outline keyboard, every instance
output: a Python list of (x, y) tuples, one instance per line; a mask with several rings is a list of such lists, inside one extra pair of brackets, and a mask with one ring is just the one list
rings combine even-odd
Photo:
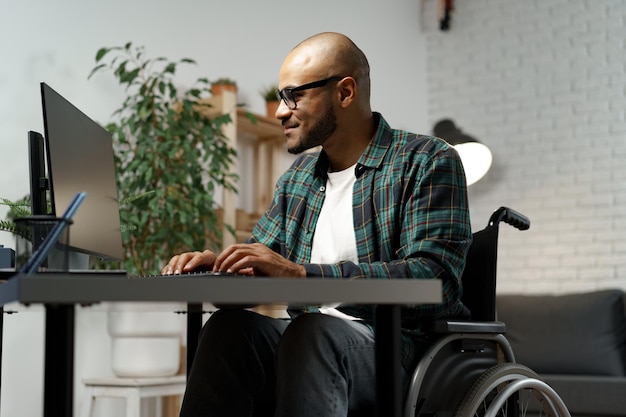
[(225, 277), (229, 277), (250, 278), (250, 276), (236, 273), (217, 271), (193, 271), (177, 274), (162, 275), (158, 274), (137, 276), (130, 276), (133, 278), (137, 278), (150, 277), (154, 278), (165, 277), (169, 278), (173, 277), (182, 278), (206, 278)]

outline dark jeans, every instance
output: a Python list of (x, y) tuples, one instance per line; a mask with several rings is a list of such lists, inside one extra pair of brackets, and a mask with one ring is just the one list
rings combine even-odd
[[(189, 375), (189, 380), (182, 404), (181, 417), (237, 417), (241, 416), (310, 417), (345, 417), (349, 412), (374, 412), (376, 395), (374, 335), (370, 328), (361, 323), (316, 313), (303, 314), (291, 321), (270, 318), (245, 310), (220, 310), (213, 314), (202, 329), (197, 353)], [(408, 374), (403, 370), (404, 379), (408, 382)]]

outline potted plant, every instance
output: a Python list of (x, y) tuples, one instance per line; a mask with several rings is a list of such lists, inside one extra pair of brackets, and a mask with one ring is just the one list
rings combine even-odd
[(237, 154), (222, 133), (222, 127), (231, 122), (229, 114), (206, 117), (210, 105), (204, 98), (210, 97), (212, 84), (205, 78), (198, 78), (192, 86), (184, 88), (175, 84), (176, 71), (179, 65), (195, 64), (194, 60), (187, 58), (176, 61), (169, 61), (163, 57), (147, 58), (144, 47), (135, 47), (130, 42), (122, 46), (101, 48), (96, 52), (96, 64), (89, 74), (90, 79), (95, 73), (110, 72), (126, 92), (126, 99), (113, 114), (114, 120), (106, 126), (112, 134), (118, 179), (118, 193), (125, 196), (150, 195), (120, 208), (121, 223), (125, 226), (123, 237), (126, 252), (124, 266), (128, 273), (142, 275), (159, 273), (161, 267), (173, 254), (208, 247), (218, 251), (221, 244), (222, 230), (216, 211), (215, 190), (221, 188), (236, 191), (237, 176), (229, 170)]
[(232, 91), (236, 93), (238, 88), (237, 87), (237, 82), (229, 78), (223, 77), (217, 79), (211, 83), (211, 91), (214, 96), (221, 95), (223, 91)]
[[(21, 199), (14, 201), (12, 201), (6, 198), (0, 198), (0, 205), (5, 205), (10, 207), (5, 220), (0, 220), (0, 231), (5, 231), (14, 234), (19, 234), (20, 232), (13, 219), (23, 217), (27, 217), (31, 215), (30, 202), (30, 196), (26, 196)], [(22, 238), (28, 238), (28, 236), (21, 235)]]
[(275, 91), (278, 91), (278, 84), (272, 84), (272, 85), (265, 87), (259, 91), (264, 100), (266, 104), (266, 111), (267, 117), (274, 117), (276, 111), (279, 105), (279, 101)]
[[(181, 65), (195, 64), (194, 60), (187, 58), (172, 62), (164, 58), (147, 58), (144, 47), (135, 47), (129, 42), (123, 46), (102, 48), (97, 51), (96, 64), (89, 75), (108, 71), (125, 90), (126, 98), (113, 114), (114, 120), (106, 128), (112, 133), (119, 195), (144, 196), (120, 207), (120, 219), (125, 228), (122, 234), (126, 253), (124, 267), (129, 274), (158, 274), (161, 268), (173, 254), (208, 247), (218, 251), (221, 245), (222, 225), (218, 216), (214, 193), (219, 187), (235, 191), (236, 175), (229, 172), (237, 154), (222, 133), (222, 127), (231, 122), (229, 114), (212, 116), (208, 99), (212, 93), (212, 84), (207, 78), (199, 78), (189, 87), (181, 87), (175, 84), (176, 69)], [(168, 306), (164, 312), (163, 306), (128, 303), (117, 303), (109, 307), (109, 332), (111, 336), (112, 367), (117, 376), (160, 376), (174, 372), (179, 362), (180, 325), (164, 326), (166, 318), (173, 319), (171, 311), (185, 307)], [(145, 353), (158, 346), (160, 354), (158, 361), (147, 361)], [(148, 314), (152, 317), (152, 321), (136, 320)], [(164, 330), (168, 332), (155, 333), (155, 328)], [(149, 338), (145, 329), (151, 329)], [(138, 329), (135, 323), (143, 323)]]
[(24, 264), (30, 255), (30, 252), (22, 251), (18, 250), (18, 246), (25, 248), (28, 246), (25, 242), (30, 241), (31, 237), (25, 228), (19, 228), (13, 220), (17, 218), (24, 218), (31, 215), (30, 202), (30, 196), (26, 196), (18, 200), (12, 201), (6, 198), (0, 198), (0, 205), (5, 205), (10, 207), (5, 220), (0, 220), (0, 231), (4, 231), (15, 235), (16, 240), (15, 245), (15, 261), (16, 265)]

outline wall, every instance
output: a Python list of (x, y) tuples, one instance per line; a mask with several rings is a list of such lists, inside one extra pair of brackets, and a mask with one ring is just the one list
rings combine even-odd
[(532, 223), (530, 231), (519, 232), (508, 226), (502, 228), (499, 265), (499, 292), (569, 292), (611, 287), (626, 288), (626, 97), (626, 2), (619, 0), (486, 0), (456, 1), (449, 32), (440, 32), (436, 25), (436, 1), (424, 2), (423, 26), (427, 41), (429, 120), (431, 125), (442, 118), (451, 116), (463, 131), (480, 139), (492, 149), (494, 160), (492, 169), (483, 180), (469, 188), (473, 227), (477, 229), (484, 227), (491, 212), (503, 204), (528, 215)]
[[(297, 42), (315, 33), (328, 30), (346, 33), (367, 53), (372, 67), (372, 99), (374, 108), (383, 113), (394, 126), (419, 131), (427, 130), (425, 42), (420, 26), (420, 2), (415, 0), (395, 0), (392, 5), (376, 0), (359, 0), (300, 2), (281, 0), (178, 1), (118, 0), (103, 1), (61, 0), (56, 1), (32, 0), (14, 1), (0, 0), (0, 144), (0, 196), (16, 200), (28, 193), (26, 133), (29, 129), (44, 132), (38, 83), (45, 81), (93, 119), (104, 125), (123, 99), (123, 92), (110, 77), (99, 75), (88, 81), (87, 76), (94, 65), (95, 52), (102, 46), (122, 45), (128, 41), (145, 46), (148, 55), (179, 59), (185, 57), (195, 58), (199, 65), (180, 70), (180, 85), (187, 85), (201, 75), (212, 79), (227, 76), (238, 80), (241, 101), (247, 103), (250, 110), (264, 113), (264, 104), (258, 92), (263, 87), (274, 82), (282, 59)], [(41, 311), (35, 307), (9, 306), (20, 313), (5, 317), (3, 379), (0, 414), (4, 416), (33, 416), (41, 414), (42, 323)], [(99, 376), (109, 371), (109, 341), (106, 334), (106, 314), (101, 305), (78, 309), (76, 402), (82, 393), (81, 378)], [(13, 237), (0, 231), (0, 244), (13, 247)], [(0, 218), (4, 218), (7, 209), (0, 205)], [(119, 415), (97, 410), (97, 415)]]

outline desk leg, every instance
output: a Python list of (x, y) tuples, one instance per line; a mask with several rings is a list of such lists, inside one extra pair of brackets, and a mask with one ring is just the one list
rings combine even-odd
[(402, 413), (402, 385), (400, 373), (401, 361), (401, 340), (400, 307), (393, 305), (376, 305), (375, 322), (377, 389), (377, 417), (400, 417)]
[(2, 354), (3, 334), (3, 323), (4, 311), (3, 306), (0, 306), (0, 391), (1, 393), (1, 389), (2, 383), (1, 385), (2, 365)]
[(188, 303), (187, 308), (187, 349), (186, 356), (187, 354), (186, 363), (187, 377), (189, 377), (192, 363), (195, 356), (199, 340), (199, 335), (202, 325), (202, 318), (203, 310), (202, 312), (203, 305), (200, 303)]
[(44, 377), (44, 417), (73, 416), (73, 382), (74, 332), (75, 316), (74, 305), (46, 305)]

